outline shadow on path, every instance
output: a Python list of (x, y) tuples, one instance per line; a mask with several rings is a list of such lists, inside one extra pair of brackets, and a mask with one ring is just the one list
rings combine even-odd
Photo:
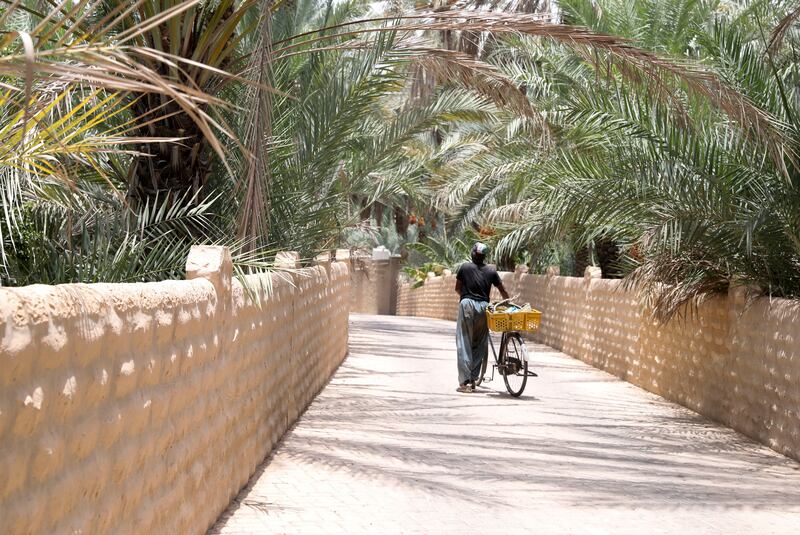
[(239, 533), (244, 525), (263, 533), (311, 533), (321, 525), (329, 532), (453, 532), (467, 510), (474, 530), (496, 533), (555, 533), (797, 533), (800, 528), (800, 465), (726, 428), (544, 346), (531, 344), (532, 366), (541, 377), (531, 380), (522, 399), (507, 396), (500, 378), (473, 394), (456, 394), (453, 323), (429, 319), (353, 316), (351, 320), (351, 353), (328, 386), (286, 436), (212, 532)]

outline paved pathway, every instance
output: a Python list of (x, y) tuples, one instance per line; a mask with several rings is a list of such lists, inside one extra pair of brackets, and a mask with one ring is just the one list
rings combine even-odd
[(474, 394), (457, 394), (453, 322), (426, 319), (353, 315), (351, 319), (351, 355), (210, 533), (336, 533), (607, 534), (764, 534), (800, 534), (800, 465), (688, 411), (544, 346), (533, 346), (533, 362), (541, 377), (530, 380), (522, 398), (514, 399), (505, 394), (500, 380)]

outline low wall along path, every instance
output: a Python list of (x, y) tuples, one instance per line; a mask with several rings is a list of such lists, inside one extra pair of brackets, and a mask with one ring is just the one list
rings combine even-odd
[[(701, 305), (695, 314), (661, 325), (652, 320), (632, 292), (623, 290), (619, 280), (533, 275), (521, 272), (500, 274), (509, 292), (543, 312), (542, 325), (534, 339), (731, 427), (787, 456), (800, 459), (800, 302), (787, 300), (762, 298), (747, 307), (743, 295), (736, 291)], [(456, 320), (458, 297), (454, 290), (455, 275), (427, 278), (423, 287), (413, 289), (410, 284), (401, 285), (398, 291), (397, 314)]]
[(291, 275), (249, 277), (248, 286), (260, 296), (260, 307), (231, 275), (230, 255), (223, 247), (195, 247), (188, 260), (186, 280), (142, 284), (40, 285), (0, 291), (0, 524), (2, 533), (202, 533), (214, 522), (286, 430), (312, 400), (347, 354), (349, 275), (345, 263), (305, 269)]

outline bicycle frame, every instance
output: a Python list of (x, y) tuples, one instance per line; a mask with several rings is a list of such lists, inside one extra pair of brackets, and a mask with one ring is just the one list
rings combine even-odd
[[(492, 334), (490, 330), (489, 335), (489, 342), (494, 358), (496, 364), (498, 360), (497, 352), (496, 352), (492, 338)], [(502, 347), (504, 340), (506, 336), (506, 332), (502, 332), (501, 335), (501, 343), (500, 341), (501, 347)]]
[[(491, 330), (489, 333), (489, 342), (494, 360), (495, 361), (492, 365), (491, 376), (486, 382), (492, 382), (494, 379), (495, 371), (499, 363), (498, 358), (497, 352), (494, 345)], [(502, 347), (506, 336), (506, 332), (501, 332), (501, 338), (500, 347)]]
[[(495, 371), (499, 365), (499, 360), (497, 351), (495, 348), (492, 337), (492, 333), (490, 330), (489, 337), (489, 342), (494, 359), (494, 363), (492, 365), (492, 374), (490, 380), (487, 382), (491, 382), (494, 378)], [(501, 333), (500, 348), (504, 346), (508, 334), (516, 331), (505, 331)], [(526, 357), (525, 355), (527, 362), (527, 354)]]

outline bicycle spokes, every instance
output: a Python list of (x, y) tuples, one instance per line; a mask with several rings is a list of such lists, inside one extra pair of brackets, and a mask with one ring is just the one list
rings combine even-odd
[(501, 349), (501, 353), (498, 360), (498, 371), (502, 375), (508, 391), (514, 397), (521, 395), (527, 382), (528, 372), (527, 352), (524, 343), (518, 333), (514, 333), (507, 336), (506, 342)]

